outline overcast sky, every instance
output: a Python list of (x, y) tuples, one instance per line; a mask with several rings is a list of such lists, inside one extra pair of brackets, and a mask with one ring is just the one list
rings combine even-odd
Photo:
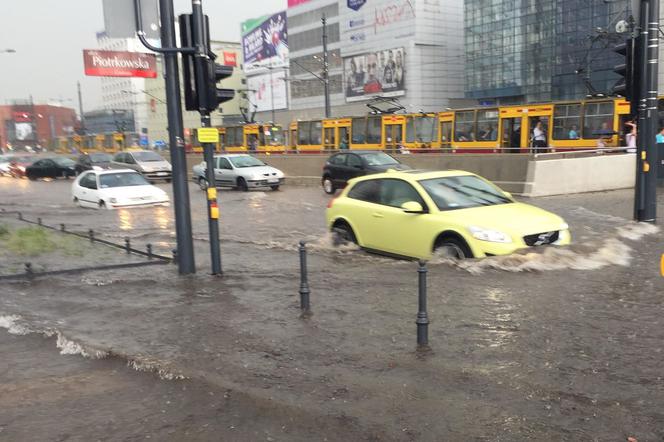
[[(98, 107), (102, 104), (99, 78), (84, 76), (82, 49), (96, 48), (96, 33), (103, 30), (103, 15), (102, 0), (29, 0), (11, 1), (3, 0), (0, 9), (0, 51), (8, 48), (15, 49), (17, 53), (0, 53), (0, 105), (14, 99), (28, 99), (32, 94), (35, 104), (54, 99), (62, 99), (64, 105), (78, 108), (76, 81), (81, 81), (83, 93), (83, 105), (85, 111)], [(203, 0), (203, 10), (210, 18), (212, 39), (240, 42), (240, 23), (247, 19), (277, 12), (286, 9), (286, 0)], [(191, 11), (191, 0), (174, 0), (176, 14)]]

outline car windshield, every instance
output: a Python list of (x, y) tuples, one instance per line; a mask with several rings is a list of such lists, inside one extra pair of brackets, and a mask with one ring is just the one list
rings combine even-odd
[(475, 207), (512, 203), (513, 201), (496, 188), (487, 182), (475, 176), (459, 176), (445, 177), (423, 180), (418, 181), (433, 200), (440, 210), (452, 210)]
[(102, 174), (99, 179), (101, 188), (123, 187), (134, 186), (149, 185), (148, 181), (141, 175), (137, 173), (132, 173), (125, 172), (121, 173), (114, 173)]
[(246, 155), (248, 156), (244, 156), (230, 157), (228, 158), (235, 168), (241, 168), (252, 167), (265, 166), (265, 163), (256, 158)]
[(108, 154), (102, 153), (94, 153), (89, 155), (91, 162), (96, 163), (108, 162), (112, 161), (112, 156)]
[(74, 166), (75, 162), (69, 158), (57, 157), (51, 159), (58, 165), (63, 167), (67, 167)]
[(370, 166), (378, 166), (396, 164), (400, 164), (397, 160), (389, 155), (381, 152), (377, 152), (375, 153), (371, 153), (362, 155), (366, 162)]
[(134, 158), (137, 162), (150, 162), (165, 161), (160, 155), (154, 152), (148, 151), (143, 151), (139, 152), (133, 152), (132, 154)]

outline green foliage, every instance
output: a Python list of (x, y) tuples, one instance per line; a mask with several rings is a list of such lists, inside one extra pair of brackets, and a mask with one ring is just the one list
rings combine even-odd
[(83, 243), (80, 239), (56, 234), (39, 227), (29, 227), (19, 228), (11, 232), (3, 226), (0, 226), (0, 238), (6, 250), (17, 255), (24, 256), (33, 257), (52, 252), (59, 252), (68, 256), (80, 256), (83, 254), (82, 247)]

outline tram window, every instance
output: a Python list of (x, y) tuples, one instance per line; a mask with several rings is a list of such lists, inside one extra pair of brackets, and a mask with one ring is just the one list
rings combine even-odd
[(554, 109), (553, 124), (553, 139), (558, 140), (572, 140), (580, 138), (579, 128), (581, 127), (581, 104), (576, 103), (574, 104), (557, 104)]
[(307, 145), (309, 144), (309, 140), (310, 122), (298, 122), (298, 127), (297, 131), (298, 139), (298, 144), (301, 145)]
[(382, 117), (369, 117), (367, 124), (367, 143), (372, 144), (381, 144), (381, 125)]
[(365, 137), (366, 129), (366, 120), (363, 116), (359, 118), (352, 118), (352, 128), (351, 126), (352, 134), (352, 143), (356, 144), (361, 143), (366, 143)]
[(311, 123), (311, 131), (310, 140), (312, 145), (321, 145), (322, 143), (322, 122), (320, 121), (314, 121), (312, 122)]
[(605, 136), (610, 135), (613, 131), (613, 102), (601, 102), (599, 103), (586, 103), (584, 107), (584, 119), (583, 138), (588, 139), (596, 139), (600, 137), (600, 135)]
[(478, 110), (477, 117), (478, 139), (480, 141), (497, 141), (498, 113), (497, 109), (490, 109), (488, 110)]
[(475, 112), (473, 111), (461, 111), (455, 113), (455, 141), (475, 141), (475, 126), (474, 122)]

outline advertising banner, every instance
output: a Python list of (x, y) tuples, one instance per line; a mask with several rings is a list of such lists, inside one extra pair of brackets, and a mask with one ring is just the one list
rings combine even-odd
[(286, 72), (282, 70), (274, 70), (271, 75), (268, 73), (259, 75), (255, 75), (247, 78), (247, 84), (249, 91), (248, 98), (253, 107), (255, 105), (258, 112), (267, 111), (287, 108)]
[(344, 81), (346, 101), (357, 101), (371, 98), (376, 95), (391, 97), (405, 95), (405, 53), (403, 48), (397, 48), (362, 54), (344, 58)]
[(87, 50), (83, 50), (85, 75), (92, 76), (126, 77), (157, 78), (156, 65), (156, 58), (154, 54), (118, 51)]
[(286, 12), (283, 11), (261, 20), (255, 20), (244, 22), (242, 26), (243, 33), (242, 38), (242, 45), (244, 57), (244, 62), (245, 72), (249, 73), (259, 69), (263, 66), (281, 67), (288, 65), (288, 49), (287, 26)]

